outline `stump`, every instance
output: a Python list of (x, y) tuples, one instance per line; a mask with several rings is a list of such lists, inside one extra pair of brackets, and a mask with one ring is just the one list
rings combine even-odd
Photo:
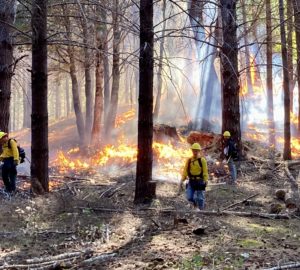
[(202, 132), (192, 131), (187, 138), (187, 142), (191, 144), (195, 143), (199, 143), (202, 147), (212, 144), (216, 136), (216, 135), (210, 133)]
[(175, 127), (170, 126), (163, 124), (158, 124), (153, 127), (153, 132), (154, 140), (159, 142), (163, 142), (167, 140), (172, 139), (170, 140), (180, 141), (180, 140), (179, 136)]
[(283, 200), (285, 200), (286, 192), (285, 190), (281, 189), (277, 190), (276, 190), (275, 194), (277, 198), (277, 199), (285, 201)]

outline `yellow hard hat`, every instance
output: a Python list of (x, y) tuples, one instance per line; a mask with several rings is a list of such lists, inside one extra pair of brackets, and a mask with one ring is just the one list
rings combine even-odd
[(223, 134), (224, 137), (231, 137), (231, 135), (229, 131), (225, 131)]
[(5, 135), (6, 137), (7, 133), (0, 131), (0, 139), (2, 139)]
[(194, 143), (193, 145), (192, 143), (191, 149), (194, 150), (201, 150), (201, 147), (199, 143)]

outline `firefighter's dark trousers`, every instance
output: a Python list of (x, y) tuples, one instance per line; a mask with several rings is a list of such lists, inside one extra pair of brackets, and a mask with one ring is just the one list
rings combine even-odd
[(2, 177), (5, 187), (6, 191), (11, 193), (12, 192), (16, 190), (16, 183), (17, 171), (15, 163), (14, 165), (14, 161), (13, 157), (11, 158), (7, 158), (3, 160), (2, 173)]

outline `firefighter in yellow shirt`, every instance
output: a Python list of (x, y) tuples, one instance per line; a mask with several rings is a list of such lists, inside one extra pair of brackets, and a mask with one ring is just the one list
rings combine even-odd
[(207, 185), (208, 179), (208, 172), (207, 163), (205, 158), (200, 156), (201, 148), (199, 143), (194, 143), (191, 147), (192, 152), (193, 156), (187, 160), (182, 174), (180, 185), (180, 191), (183, 190), (183, 182), (188, 179), (186, 190), (186, 194), (187, 200), (193, 204), (194, 206), (198, 206), (199, 210), (203, 210), (205, 206), (205, 190)]
[(8, 134), (0, 131), (0, 144), (2, 147), (2, 152), (0, 156), (0, 161), (4, 162), (3, 163), (2, 168), (2, 178), (5, 186), (6, 192), (11, 193), (15, 191), (16, 189), (16, 182), (17, 170), (16, 168), (19, 163), (19, 152), (18, 150), (16, 141), (8, 138)]

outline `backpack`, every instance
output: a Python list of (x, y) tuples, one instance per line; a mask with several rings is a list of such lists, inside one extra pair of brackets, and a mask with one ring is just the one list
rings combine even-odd
[(235, 161), (239, 160), (239, 152), (237, 146), (237, 145), (231, 138), (228, 142), (227, 147), (229, 147), (228, 152), (226, 156), (226, 158), (227, 158), (231, 157), (233, 161)]
[(201, 172), (199, 176), (202, 179), (198, 180), (193, 179), (193, 177), (190, 172), (191, 161), (191, 157), (188, 161), (188, 166), (187, 171), (188, 169), (188, 175), (190, 179), (190, 183), (191, 187), (195, 190), (202, 190), (202, 191), (206, 189), (206, 183), (203, 179), (203, 169), (201, 157), (197, 159), (199, 165), (201, 169)]
[[(201, 172), (200, 177), (203, 178), (203, 171), (201, 158), (197, 158), (199, 159), (195, 159), (197, 160), (199, 165), (201, 169)], [(189, 158), (188, 163), (189, 161), (187, 171), (188, 172), (188, 176), (191, 177), (192, 177), (191, 173), (190, 172), (190, 168), (192, 160), (193, 159)]]
[[(19, 153), (20, 163), (24, 163), (25, 162), (26, 154), (24, 148), (20, 147), (18, 144), (17, 147)], [(13, 140), (17, 143), (18, 142), (14, 139), (9, 139), (8, 142), (8, 148), (11, 149), (11, 146), (10, 141)]]

